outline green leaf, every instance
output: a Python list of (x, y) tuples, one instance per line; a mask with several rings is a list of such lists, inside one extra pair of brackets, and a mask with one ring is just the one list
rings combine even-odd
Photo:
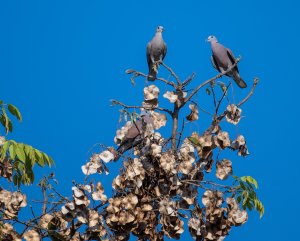
[(4, 107), (2, 107), (2, 111), (1, 122), (4, 127), (6, 131), (6, 134), (8, 134), (9, 130), (9, 119), (6, 113), (6, 111)]
[(247, 202), (246, 207), (247, 208), (251, 211), (252, 211), (253, 207), (251, 203), (249, 202)]
[(25, 153), (22, 145), (18, 144), (15, 149), (17, 157), (18, 157), (18, 159), (24, 163), (26, 162), (26, 155)]
[(14, 185), (20, 187), (21, 181), (21, 176), (17, 174), (16, 173), (13, 177), (13, 181)]
[(42, 167), (46, 166), (45, 165), (45, 161), (42, 154), (39, 150), (35, 149), (35, 154), (37, 162), (38, 165)]
[(243, 203), (241, 204), (245, 205), (248, 201), (248, 199), (249, 195), (247, 191), (245, 191), (242, 193), (243, 199)]
[(15, 116), (16, 116), (19, 121), (22, 121), (22, 116), (20, 112), (17, 107), (11, 104), (8, 104), (8, 109), (11, 114)]
[(239, 183), (241, 187), (243, 190), (247, 190), (247, 189), (244, 183), (240, 181)]
[(11, 120), (9, 118), (8, 120), (8, 128), (9, 132), (12, 132), (13, 130), (13, 125)]
[(52, 158), (50, 158), (47, 154), (43, 153), (42, 152), (44, 160), (50, 168), (53, 163), (54, 165), (54, 160), (53, 162)]
[(9, 154), (11, 159), (14, 160), (16, 156), (15, 145), (12, 143), (9, 147)]
[(260, 216), (261, 219), (264, 213), (264, 207), (261, 201), (257, 199), (254, 201), (255, 205), (255, 209), (259, 212)]
[(211, 90), (210, 92), (209, 88), (206, 88), (206, 92), (209, 96), (211, 94)]
[(193, 144), (197, 146), (200, 146), (201, 148), (201, 145), (197, 138), (193, 137), (188, 137), (188, 140)]
[(227, 94), (226, 91), (227, 93), (227, 88), (225, 84), (222, 82), (221, 81), (220, 86), (221, 88), (223, 93)]

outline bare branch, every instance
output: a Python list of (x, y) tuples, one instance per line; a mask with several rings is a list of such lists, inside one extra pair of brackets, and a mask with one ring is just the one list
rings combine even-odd
[(219, 108), (225, 96), (227, 95), (228, 90), (229, 86), (230, 88), (231, 82), (226, 86), (226, 90), (222, 92), (224, 93), (223, 94), (221, 98), (218, 102), (217, 106), (215, 110), (215, 113), (217, 116)]
[[(125, 108), (126, 109), (142, 109), (140, 108), (146, 109), (148, 109), (143, 106), (133, 106), (127, 105), (119, 101), (113, 99), (113, 100), (110, 101), (112, 102), (116, 105), (119, 105)], [(171, 115), (172, 115), (172, 111), (168, 110), (169, 109), (158, 107), (151, 107), (152, 110), (159, 110), (167, 113)]]
[[(149, 76), (141, 72), (135, 70), (131, 70), (130, 73), (130, 74), (132, 73), (134, 74), (132, 78), (134, 79), (139, 76), (141, 76), (146, 78)], [(172, 82), (160, 77), (156, 78), (156, 80), (158, 80), (166, 84), (171, 86), (176, 89), (176, 87), (175, 83)]]
[(254, 77), (252, 89), (251, 90), (247, 96), (239, 103), (236, 105), (239, 107), (245, 103), (253, 94), (256, 87), (259, 81), (260, 80), (256, 77), (255, 79)]
[(228, 73), (233, 69), (234, 69), (240, 60), (242, 58), (238, 57), (240, 58), (237, 58), (235, 62), (232, 66), (222, 73), (219, 74), (207, 80), (194, 89), (194, 90), (186, 99), (185, 97), (184, 103), (188, 102), (202, 87), (215, 80), (219, 78), (220, 78)]
[(200, 106), (199, 104), (194, 101), (190, 101), (195, 105), (196, 105), (198, 109), (207, 114), (211, 116), (213, 116), (213, 114), (212, 114), (206, 110), (201, 107)]
[(167, 69), (175, 79), (177, 83), (177, 85), (180, 85), (180, 80), (178, 76), (176, 75), (174, 71), (163, 62), (161, 60), (161, 65)]

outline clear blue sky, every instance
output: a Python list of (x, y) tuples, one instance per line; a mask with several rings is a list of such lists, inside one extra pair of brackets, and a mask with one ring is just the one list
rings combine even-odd
[[(239, 130), (247, 139), (251, 155), (245, 159), (233, 160), (236, 175), (253, 175), (260, 183), (259, 195), (265, 205), (266, 211), (265, 216), (260, 221), (257, 214), (251, 214), (249, 220), (242, 228), (234, 229), (226, 240), (262, 241), (267, 240), (294, 240), (298, 229), (299, 197), (298, 175), (300, 167), (300, 159), (296, 151), (299, 147), (299, 133), (297, 122), (300, 113), (298, 93), (300, 88), (299, 73), (299, 45), (300, 41), (299, 28), (299, 2), (295, 0), (276, 1), (195, 1), (74, 1), (0, 1), (0, 74), (1, 88), (0, 97), (6, 102), (12, 103), (19, 107), (24, 117), (23, 124), (15, 124), (15, 133), (9, 137), (21, 142), (29, 143), (52, 156), (56, 163), (55, 171), (60, 184), (59, 190), (70, 196), (71, 180), (82, 181), (81, 165), (86, 161), (90, 147), (96, 143), (113, 144), (113, 139), (118, 123), (118, 109), (109, 107), (109, 100), (115, 98), (128, 103), (137, 104), (143, 98), (140, 94), (144, 84), (142, 80), (133, 88), (128, 77), (124, 73), (124, 69), (131, 68), (146, 71), (145, 47), (157, 25), (165, 26), (164, 38), (168, 45), (168, 53), (165, 61), (183, 78), (195, 70), (199, 83), (216, 73), (209, 60), (210, 48), (203, 40), (210, 34), (216, 35), (223, 44), (231, 48), (236, 55), (243, 55), (240, 70), (243, 77), (250, 83), (255, 75), (260, 77), (260, 83), (253, 98), (243, 108), (243, 113), (246, 117), (239, 126)], [(107, 190), (118, 165), (111, 165), (112, 176), (101, 179)], [(50, 170), (36, 168), (38, 178)], [(237, 96), (244, 96), (247, 91), (240, 91)], [(181, 239), (188, 239), (186, 235)]]

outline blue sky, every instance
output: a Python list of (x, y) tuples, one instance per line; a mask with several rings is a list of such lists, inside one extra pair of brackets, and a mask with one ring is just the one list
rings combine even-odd
[[(118, 109), (109, 107), (109, 100), (114, 98), (132, 104), (138, 104), (142, 99), (141, 91), (144, 86), (144, 80), (140, 79), (135, 88), (131, 86), (128, 76), (123, 73), (126, 68), (133, 68), (146, 72), (145, 48), (157, 25), (165, 26), (164, 38), (168, 45), (168, 52), (165, 62), (169, 65), (183, 78), (194, 71), (198, 74), (194, 85), (216, 74), (210, 63), (210, 46), (203, 41), (210, 34), (216, 35), (221, 43), (231, 48), (236, 55), (241, 55), (240, 71), (245, 80), (250, 83), (255, 75), (261, 79), (252, 99), (243, 106), (243, 113), (245, 117), (239, 126), (239, 130), (247, 139), (251, 155), (245, 159), (237, 158), (233, 160), (235, 173), (239, 175), (253, 175), (260, 183), (259, 195), (265, 205), (266, 211), (265, 216), (260, 220), (257, 214), (251, 214), (248, 221), (242, 228), (234, 229), (226, 240), (293, 240), (298, 226), (299, 207), (297, 203), (299, 198), (298, 175), (300, 159), (297, 154), (299, 130), (297, 128), (297, 120), (300, 113), (298, 94), (300, 87), (298, 68), (299, 62), (299, 2), (290, 0), (282, 1), (155, 1), (51, 1), (0, 1), (0, 62), (1, 100), (17, 105), (23, 114), (23, 124), (15, 124), (15, 131), (10, 137), (18, 141), (28, 143), (48, 153), (56, 162), (55, 172), (60, 183), (59, 190), (70, 195), (71, 180), (81, 181), (83, 177), (80, 167), (87, 159), (89, 155), (88, 150), (96, 143), (113, 144), (113, 139), (118, 123)], [(111, 164), (111, 177), (100, 177), (107, 190), (111, 179), (117, 172), (118, 165)], [(42, 176), (50, 170), (36, 168), (37, 176)], [(246, 96), (246, 91), (242, 90), (236, 93), (236, 98)], [(199, 99), (204, 104), (210, 100)], [(188, 235), (184, 235), (182, 239), (188, 239)]]

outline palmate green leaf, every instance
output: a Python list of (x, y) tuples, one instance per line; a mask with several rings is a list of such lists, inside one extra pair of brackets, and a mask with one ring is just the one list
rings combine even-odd
[(21, 184), (31, 184), (34, 180), (34, 175), (33, 168), (36, 163), (43, 168), (47, 164), (50, 168), (54, 163), (53, 159), (45, 153), (38, 150), (29, 145), (22, 143), (18, 143), (12, 140), (6, 140), (2, 146), (0, 146), (0, 151), (1, 159), (6, 158), (10, 160), (14, 163), (13, 169), (14, 173), (13, 180), (14, 184), (18, 186)]
[(260, 218), (263, 216), (264, 212), (264, 207), (262, 203), (257, 197), (254, 187), (257, 189), (258, 188), (258, 184), (256, 180), (252, 177), (250, 176), (245, 176), (241, 177), (235, 177), (235, 179), (239, 182), (238, 191), (237, 189), (238, 196), (236, 197), (236, 201), (241, 204), (242, 204), (243, 209), (247, 209), (251, 211), (253, 209), (254, 209), (260, 214)]
[(13, 115), (20, 121), (22, 121), (22, 116), (20, 112), (17, 107), (11, 104), (8, 104), (8, 108), (9, 112)]

